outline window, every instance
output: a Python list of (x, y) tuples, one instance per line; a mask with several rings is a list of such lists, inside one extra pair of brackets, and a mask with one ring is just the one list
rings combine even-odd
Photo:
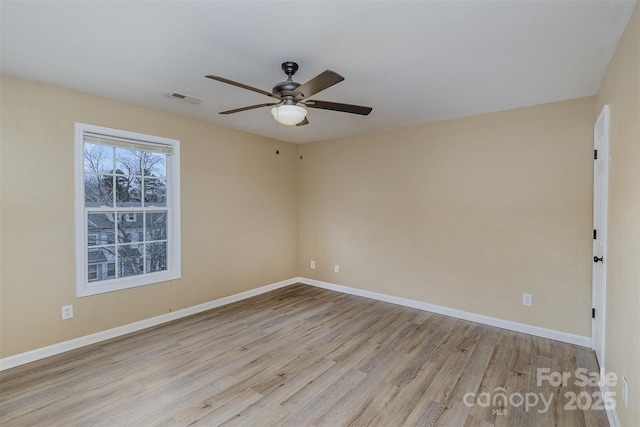
[(98, 265), (88, 265), (88, 280), (91, 281), (97, 280), (98, 276)]
[(76, 217), (76, 275), (78, 296), (92, 295), (179, 278), (181, 269), (180, 250), (179, 146), (180, 141), (84, 124), (76, 123), (75, 155)]

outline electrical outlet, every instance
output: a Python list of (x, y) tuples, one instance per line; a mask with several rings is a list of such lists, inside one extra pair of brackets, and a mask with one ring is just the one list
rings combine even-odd
[(62, 306), (62, 319), (64, 320), (68, 319), (73, 318), (73, 305), (65, 305), (67, 306)]
[(311, 269), (315, 269), (316, 267), (316, 265), (315, 260), (311, 260), (310, 263), (310, 267)]
[(532, 294), (525, 294), (527, 293), (523, 294), (522, 304), (526, 306), (532, 306)]
[(623, 375), (622, 380), (622, 387), (623, 391), (622, 392), (623, 402), (625, 407), (628, 407), (628, 384), (626, 379)]
[(339, 265), (336, 264), (334, 267), (334, 271), (335, 273), (339, 273)]

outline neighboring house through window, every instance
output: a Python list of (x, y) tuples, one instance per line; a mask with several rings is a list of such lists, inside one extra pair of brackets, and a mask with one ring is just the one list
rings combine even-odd
[(180, 246), (179, 149), (179, 141), (171, 139), (106, 128), (76, 122), (76, 193), (76, 236), (77, 296), (91, 295), (179, 278), (181, 273)]

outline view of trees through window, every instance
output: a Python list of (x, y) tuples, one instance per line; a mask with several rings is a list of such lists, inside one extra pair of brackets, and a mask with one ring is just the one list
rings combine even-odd
[(169, 213), (167, 206), (167, 155), (162, 153), (84, 142), (84, 188), (87, 225), (87, 269), (89, 282), (106, 280), (166, 270), (167, 266), (167, 217)]

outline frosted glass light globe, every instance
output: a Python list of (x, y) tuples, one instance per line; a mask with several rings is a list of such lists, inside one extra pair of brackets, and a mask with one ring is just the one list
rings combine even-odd
[(271, 112), (275, 120), (282, 124), (287, 125), (295, 125), (299, 123), (305, 119), (307, 113), (306, 109), (297, 105), (290, 105), (284, 104), (277, 107), (272, 108)]

